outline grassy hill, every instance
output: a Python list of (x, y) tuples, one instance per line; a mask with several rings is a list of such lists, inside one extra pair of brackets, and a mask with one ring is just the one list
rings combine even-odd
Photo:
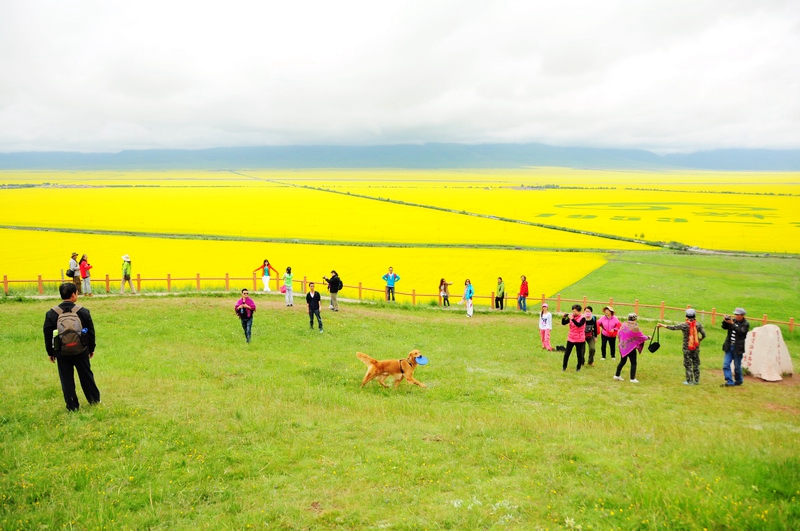
[[(711, 328), (702, 348), (701, 386), (684, 387), (679, 333), (664, 335), (660, 352), (641, 356), (638, 384), (613, 381), (614, 361), (599, 361), (580, 372), (561, 372), (561, 355), (540, 350), (535, 315), (480, 312), (468, 320), (459, 307), (450, 312), (428, 307), (378, 307), (343, 304), (341, 313), (323, 312), (325, 334), (309, 330), (304, 306), (285, 307), (277, 296), (259, 296), (252, 343), (245, 344), (230, 296), (83, 298), (97, 322), (98, 346), (93, 365), (104, 403), (66, 414), (56, 372), (42, 350), (42, 317), (54, 300), (0, 303), (3, 404), (0, 414), (0, 527), (6, 529), (48, 527), (103, 528), (251, 528), (532, 529), (791, 528), (800, 518), (800, 440), (800, 386), (762, 383), (749, 378), (741, 388), (720, 389), (722, 329)], [(359, 350), (381, 359), (402, 357), (417, 347), (431, 360), (414, 375), (428, 386), (427, 390), (403, 384), (398, 390), (384, 390), (374, 382), (359, 390), (365, 368), (354, 354)], [(577, 294), (602, 294), (603, 283), (633, 270), (627, 260), (618, 260), (569, 289)], [(663, 262), (637, 268), (643, 298), (666, 291)], [(713, 283), (696, 300), (731, 305), (757, 294), (729, 278), (742, 294), (717, 292)], [(798, 332), (787, 339), (798, 366)], [(714, 263), (696, 262), (695, 271), (717, 268)], [(561, 341), (567, 334), (560, 326), (554, 336)]]

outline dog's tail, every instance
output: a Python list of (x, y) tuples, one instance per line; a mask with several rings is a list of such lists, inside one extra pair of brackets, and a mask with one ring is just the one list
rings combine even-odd
[(377, 361), (377, 360), (372, 358), (369, 356), (363, 353), (359, 352), (356, 353), (357, 357), (368, 366), (372, 365), (378, 362)]

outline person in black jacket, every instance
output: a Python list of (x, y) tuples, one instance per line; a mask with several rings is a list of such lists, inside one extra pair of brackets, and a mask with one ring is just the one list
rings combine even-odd
[[(743, 379), (741, 365), (745, 347), (745, 342), (747, 334), (749, 330), (749, 322), (745, 319), (746, 311), (742, 308), (737, 308), (733, 311), (735, 317), (725, 316), (721, 327), (727, 331), (727, 336), (722, 348), (725, 353), (723, 365), (723, 371), (726, 382), (723, 387), (739, 386), (743, 384)], [(731, 363), (734, 362), (734, 372), (735, 382), (732, 377), (731, 370)]]
[(323, 279), (328, 283), (328, 289), (330, 293), (330, 304), (329, 309), (335, 311), (339, 311), (338, 298), (338, 292), (343, 288), (343, 284), (335, 270), (331, 270), (332, 277), (330, 278), (323, 276)]
[[(87, 400), (91, 404), (100, 403), (100, 393), (96, 385), (91, 367), (90, 360), (94, 355), (96, 346), (94, 325), (89, 310), (80, 306), (76, 313), (82, 325), (81, 343), (84, 347), (83, 351), (77, 354), (64, 354), (55, 348), (53, 340), (57, 330), (58, 314), (54, 308), (46, 313), (43, 329), (45, 347), (51, 362), (57, 364), (62, 390), (66, 404), (66, 408), (70, 411), (77, 411), (80, 405), (77, 397), (73, 371), (77, 370), (81, 387)], [(57, 306), (64, 312), (71, 312), (76, 305), (77, 289), (74, 283), (64, 283), (58, 288), (63, 302)]]

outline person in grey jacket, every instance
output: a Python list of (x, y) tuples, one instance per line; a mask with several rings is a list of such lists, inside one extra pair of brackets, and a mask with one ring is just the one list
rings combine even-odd
[[(723, 371), (726, 382), (723, 387), (739, 386), (743, 384), (743, 379), (741, 365), (744, 352), (746, 337), (750, 326), (749, 322), (745, 319), (746, 311), (742, 308), (735, 308), (733, 317), (726, 315), (722, 324), (722, 328), (727, 330), (727, 336), (723, 346), (723, 350), (725, 354), (723, 365)], [(731, 371), (731, 361), (734, 365), (734, 378), (732, 378)]]

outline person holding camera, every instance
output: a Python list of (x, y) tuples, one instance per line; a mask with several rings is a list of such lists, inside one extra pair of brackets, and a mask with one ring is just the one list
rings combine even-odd
[(336, 271), (331, 270), (332, 277), (330, 278), (323, 276), (324, 281), (326, 282), (330, 293), (330, 304), (329, 309), (339, 312), (338, 297), (338, 292), (343, 288), (343, 284)]
[(255, 302), (249, 297), (249, 290), (245, 288), (241, 290), (241, 298), (235, 303), (235, 311), (241, 322), (247, 344), (251, 342), (251, 334), (253, 319), (253, 315), (256, 310)]
[(705, 339), (706, 334), (702, 325), (696, 321), (696, 311), (690, 307), (685, 314), (686, 318), (686, 322), (673, 325), (666, 325), (662, 323), (657, 324), (657, 328), (665, 328), (669, 330), (681, 330), (683, 333), (683, 343), (684, 365), (686, 374), (686, 378), (683, 385), (698, 385), (700, 374), (699, 368), (700, 364), (700, 342)]
[[(739, 386), (743, 384), (743, 379), (741, 365), (745, 347), (745, 341), (750, 326), (749, 322), (745, 319), (746, 312), (743, 308), (739, 307), (734, 310), (734, 316), (725, 315), (722, 324), (722, 328), (727, 330), (727, 336), (723, 346), (723, 350), (725, 354), (723, 364), (723, 371), (726, 382), (721, 387)], [(732, 361), (734, 365), (734, 373), (732, 378), (731, 369), (731, 365)]]
[(585, 350), (586, 342), (585, 329), (586, 319), (581, 315), (582, 307), (579, 303), (572, 306), (572, 314), (564, 314), (562, 320), (562, 325), (569, 325), (569, 330), (567, 343), (563, 359), (562, 372), (566, 371), (572, 350), (575, 349), (577, 354), (577, 365), (576, 372), (580, 371), (584, 363)]

